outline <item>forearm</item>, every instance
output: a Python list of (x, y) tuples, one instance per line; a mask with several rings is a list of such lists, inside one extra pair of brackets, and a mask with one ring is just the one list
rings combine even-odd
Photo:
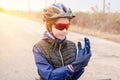
[[(56, 69), (49, 68), (49, 70), (46, 69), (46, 71), (44, 67), (44, 69), (42, 68), (43, 69), (38, 69), (42, 77), (46, 80), (64, 80), (68, 77), (71, 77), (73, 75), (72, 71), (71, 73), (69, 69), (66, 65), (65, 67), (61, 67)], [(43, 72), (43, 70), (44, 70), (44, 71)]]
[(38, 71), (39, 69), (40, 76), (41, 76), (46, 80), (64, 80), (68, 77), (72, 76), (72, 73), (68, 67), (69, 66), (66, 66), (54, 69), (52, 65), (48, 63), (46, 59), (44, 57), (40, 50), (36, 47), (35, 46), (33, 51), (34, 55), (35, 61)]

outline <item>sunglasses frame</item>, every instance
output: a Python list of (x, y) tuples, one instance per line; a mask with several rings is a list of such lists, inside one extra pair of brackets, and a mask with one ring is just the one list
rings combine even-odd
[(54, 27), (59, 30), (64, 30), (64, 29), (68, 30), (70, 26), (70, 23), (65, 24), (63, 23), (56, 23), (58, 24), (54, 24)]

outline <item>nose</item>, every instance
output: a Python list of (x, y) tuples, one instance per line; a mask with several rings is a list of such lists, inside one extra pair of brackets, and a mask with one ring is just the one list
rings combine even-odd
[(61, 31), (65, 33), (67, 32), (67, 29), (65, 28)]

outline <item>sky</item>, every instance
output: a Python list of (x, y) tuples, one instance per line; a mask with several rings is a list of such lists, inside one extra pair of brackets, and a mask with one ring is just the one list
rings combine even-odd
[[(98, 11), (102, 11), (103, 9), (103, 2), (104, 0), (0, 0), (0, 7), (4, 7), (5, 9), (14, 10), (20, 10), (27, 11), (29, 10), (28, 5), (28, 1), (30, 1), (30, 10), (35, 11), (39, 11), (48, 6), (52, 4), (56, 1), (58, 3), (62, 3), (69, 7), (73, 10), (89, 11), (91, 11), (92, 6), (93, 7), (96, 7), (97, 5)], [(120, 0), (105, 0), (106, 3), (106, 7), (107, 5), (109, 8), (108, 10), (107, 7), (106, 8), (106, 12), (107, 10), (114, 12), (120, 12), (120, 7), (119, 3), (120, 5)]]

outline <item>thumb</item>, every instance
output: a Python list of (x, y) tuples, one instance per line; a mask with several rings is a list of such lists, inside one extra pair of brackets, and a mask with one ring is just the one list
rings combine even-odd
[(82, 55), (81, 53), (82, 49), (81, 44), (82, 43), (78, 42), (77, 47), (76, 60)]

